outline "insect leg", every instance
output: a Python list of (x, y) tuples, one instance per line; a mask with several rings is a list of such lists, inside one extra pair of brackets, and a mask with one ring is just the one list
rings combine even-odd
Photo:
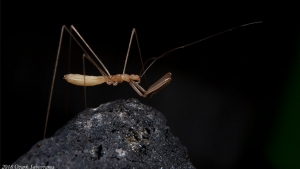
[[(47, 111), (46, 120), (45, 125), (43, 138), (45, 139), (46, 135), (47, 128), (50, 110), (52, 99), (53, 94), (54, 86), (56, 75), (59, 57), (60, 55), (62, 43), (62, 39), (64, 34), (64, 31), (67, 31), (69, 34), (71, 39), (74, 39), (79, 46), (84, 52), (85, 54), (84, 56), (94, 65), (95, 65), (102, 75), (102, 76), (107, 77), (108, 75), (110, 76), (109, 72), (101, 61), (89, 46), (76, 29), (73, 25), (71, 25), (71, 29), (70, 31), (64, 24), (61, 29), (61, 32), (60, 37), (56, 59), (52, 81), (49, 99)], [(72, 30), (74, 30), (76, 34), (81, 40), (89, 50), (99, 62), (103, 67), (105, 70), (104, 72), (96, 63), (88, 54), (88, 53), (78, 40), (73, 34), (71, 31)], [(69, 51), (71, 47), (70, 46)]]
[(133, 82), (129, 82), (129, 83), (134, 90), (142, 97), (144, 97), (140, 90), (138, 89), (137, 84)]
[[(135, 28), (133, 28), (132, 31), (130, 39), (128, 48), (124, 64), (123, 74), (125, 74), (125, 72), (127, 64), (128, 59), (131, 46), (133, 37), (134, 35), (137, 43), (137, 45), (138, 49), (141, 62), (142, 66), (142, 71), (144, 71), (144, 63), (143, 61), (141, 52), (139, 44), (137, 32)], [(147, 80), (146, 75), (144, 77), (146, 85), (147, 89), (148, 88), (148, 84)], [(136, 91), (139, 89), (136, 88), (132, 88)], [(151, 101), (149, 97), (149, 102), (151, 106)], [(141, 96), (144, 96), (142, 95), (138, 94)], [(130, 85), (133, 86), (133, 84)]]
[[(129, 83), (132, 87), (139, 95), (143, 97), (148, 97), (146, 96), (152, 93), (152, 95), (151, 96), (161, 90), (163, 88), (170, 83), (172, 79), (171, 80), (171, 75), (173, 75), (169, 72), (153, 84), (150, 86), (148, 90), (143, 89), (138, 83), (132, 81)], [(143, 92), (144, 94), (141, 93)]]
[(156, 93), (170, 83), (172, 79), (171, 80), (171, 75), (172, 75), (170, 72), (168, 73), (161, 78), (156, 82), (150, 86), (148, 90), (144, 93), (144, 97), (145, 97), (149, 94), (155, 92), (154, 94)]
[(84, 98), (85, 110), (87, 108), (87, 104), (86, 91), (86, 78), (85, 74), (86, 76), (85, 67), (85, 55), (84, 53), (82, 57), (83, 63), (83, 68), (84, 82)]
[(63, 34), (64, 32), (64, 30), (66, 26), (64, 25), (63, 24), (61, 31), (59, 43), (58, 50), (57, 54), (56, 59), (54, 70), (54, 74), (53, 75), (51, 87), (49, 99), (47, 111), (46, 120), (45, 124), (44, 131), (43, 139), (45, 139), (46, 135), (46, 133), (48, 122), (49, 115), (51, 103), (52, 101), (52, 97), (53, 93), (54, 85), (56, 74), (58, 62), (60, 54), (61, 47)]

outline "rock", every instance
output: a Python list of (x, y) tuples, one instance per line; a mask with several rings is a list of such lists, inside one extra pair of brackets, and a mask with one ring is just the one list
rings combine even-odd
[(54, 136), (38, 142), (24, 155), (19, 158), (14, 164), (21, 165), (54, 166), (57, 168), (117, 168), (194, 168), (188, 156), (186, 148), (180, 144), (179, 139), (174, 137), (166, 123), (165, 117), (159, 112), (151, 107), (141, 104), (137, 99), (130, 99), (126, 100), (119, 100), (100, 105), (99, 107), (92, 109), (87, 109), (77, 115), (64, 126), (56, 132)]

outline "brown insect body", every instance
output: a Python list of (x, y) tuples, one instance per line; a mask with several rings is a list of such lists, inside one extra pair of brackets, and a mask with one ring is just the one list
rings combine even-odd
[(138, 75), (130, 74), (132, 75), (124, 74), (116, 74), (118, 75), (113, 75), (110, 77), (108, 77), (108, 79), (106, 83), (109, 85), (113, 84), (115, 87), (118, 83), (122, 83), (124, 81), (129, 82), (133, 81), (137, 83), (140, 83), (140, 76)]

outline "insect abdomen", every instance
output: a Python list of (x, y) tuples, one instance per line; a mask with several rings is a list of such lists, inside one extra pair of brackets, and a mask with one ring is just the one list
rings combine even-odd
[(66, 81), (72, 84), (80, 86), (92, 86), (99, 85), (105, 82), (106, 82), (105, 77), (103, 76), (92, 76), (84, 75), (86, 76), (79, 74), (68, 74), (64, 76), (64, 79), (66, 79)]

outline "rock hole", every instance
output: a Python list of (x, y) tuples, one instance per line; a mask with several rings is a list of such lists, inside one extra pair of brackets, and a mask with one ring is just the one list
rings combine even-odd
[(100, 145), (97, 150), (98, 158), (99, 160), (104, 154), (102, 145)]
[(77, 140), (77, 142), (80, 142), (80, 140)]
[(151, 132), (152, 131), (148, 128), (145, 128), (146, 131), (149, 135)]
[(114, 129), (110, 132), (114, 133), (118, 130)]
[(143, 145), (143, 146), (139, 148), (139, 150), (142, 154), (146, 155), (147, 154), (146, 149), (147, 149), (145, 145)]

